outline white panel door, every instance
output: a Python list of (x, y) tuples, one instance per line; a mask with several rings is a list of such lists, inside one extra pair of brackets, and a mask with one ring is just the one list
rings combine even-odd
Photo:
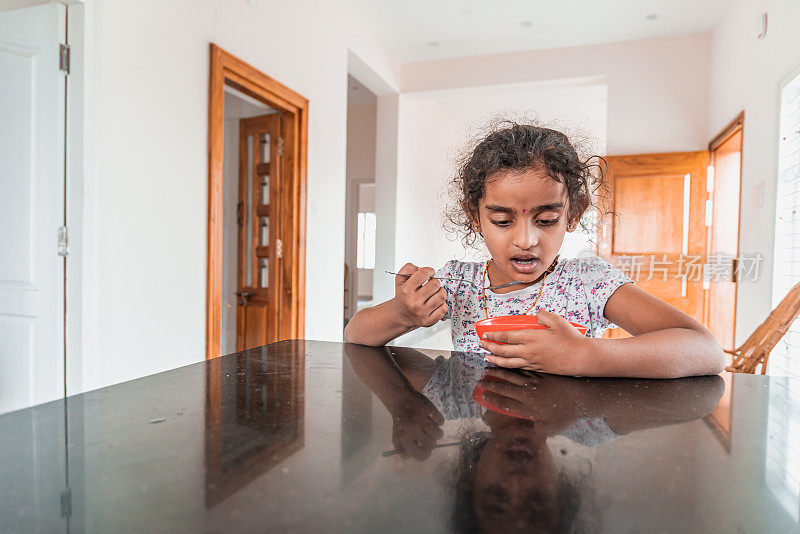
[(59, 44), (64, 33), (64, 6), (56, 4), (47, 4), (34, 7), (0, 12), (0, 413), (55, 399), (63, 395), (64, 260), (57, 254), (57, 230), (64, 220), (64, 75), (59, 69)]

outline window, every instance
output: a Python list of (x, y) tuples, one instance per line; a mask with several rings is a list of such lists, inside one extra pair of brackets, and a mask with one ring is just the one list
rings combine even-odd
[(375, 213), (367, 212), (359, 212), (357, 226), (357, 268), (362, 269), (374, 269), (375, 261), (376, 218)]
[[(781, 100), (775, 239), (775, 258), (773, 276), (773, 307), (785, 296), (789, 289), (800, 281), (800, 76), (796, 76), (782, 91)], [(770, 383), (766, 464), (766, 483), (778, 501), (782, 503), (794, 520), (798, 520), (797, 500), (800, 495), (800, 463), (798, 459), (798, 444), (800, 440), (800, 425), (796, 416), (788, 407), (795, 406), (800, 402), (800, 391), (789, 386), (797, 380), (777, 380)], [(768, 372), (772, 375), (779, 375), (800, 378), (800, 321), (795, 321), (770, 355)]]
[[(775, 258), (773, 276), (773, 307), (777, 305), (792, 287), (800, 281), (800, 75), (784, 88), (782, 95), (780, 126), (775, 238)], [(800, 321), (796, 321), (770, 356), (769, 363), (770, 374), (800, 378)]]

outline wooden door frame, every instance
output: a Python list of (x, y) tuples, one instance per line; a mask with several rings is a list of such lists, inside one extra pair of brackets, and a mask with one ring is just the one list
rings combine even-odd
[[(735, 254), (738, 259), (740, 242), (739, 235), (741, 224), (742, 182), (744, 151), (744, 126), (745, 112), (743, 110), (733, 118), (708, 144), (709, 164), (714, 165), (714, 151), (736, 133), (742, 131), (742, 136), (739, 178), (739, 201), (738, 210), (739, 227), (737, 230), (737, 245)], [(704, 326), (709, 327), (710, 297), (710, 291), (706, 290), (704, 309)], [(736, 302), (738, 295), (738, 279), (734, 287), (733, 325), (734, 342), (735, 344), (737, 309)], [(710, 251), (711, 243), (711, 238), (713, 231), (713, 218), (712, 221), (712, 226), (707, 227), (706, 249)], [(710, 194), (710, 199), (715, 206), (716, 201), (714, 193), (717, 184)]]
[(291, 117), (291, 128), (285, 133), (286, 141), (285, 168), (290, 169), (292, 187), (284, 193), (289, 204), (283, 212), (288, 220), (282, 221), (285, 234), (282, 266), (284, 286), (279, 289), (282, 309), (288, 308), (289, 317), (281, 321), (279, 339), (304, 338), (305, 290), (306, 185), (307, 179), (307, 148), (309, 103), (307, 99), (214, 44), (210, 43), (209, 107), (208, 112), (208, 190), (207, 245), (206, 324), (206, 360), (220, 356), (221, 340), (223, 234), (223, 164), (224, 142), (224, 86), (230, 85)]

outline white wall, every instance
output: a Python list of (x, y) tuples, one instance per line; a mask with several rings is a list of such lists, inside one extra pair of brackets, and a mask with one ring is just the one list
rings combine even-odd
[(83, 372), (83, 389), (90, 389), (202, 360), (205, 352), (206, 217), (207, 203), (207, 123), (209, 42), (216, 43), (309, 99), (310, 103), (308, 156), (306, 338), (341, 340), (341, 307), (344, 237), (344, 216), (346, 89), (348, 55), (355, 55), (392, 86), (396, 86), (396, 66), (347, 6), (334, 2), (260, 0), (255, 11), (243, 0), (186, 0), (126, 2), (87, 1), (86, 29), (86, 174), (84, 178), (84, 210), (86, 217)]
[(598, 45), (510, 53), (404, 64), (401, 69), (401, 86), (404, 93), (411, 92), (537, 81), (600, 76), (606, 78), (608, 87), (608, 153), (614, 155), (704, 149), (708, 142), (708, 103), (710, 38), (708, 34), (669, 37)]
[[(396, 204), (398, 169), (398, 137), (400, 96), (396, 95), (382, 95), (378, 96), (376, 125), (375, 202), (376, 224), (376, 268), (385, 270), (384, 265), (395, 265), (395, 254), (397, 202)], [(394, 297), (394, 282), (391, 276), (377, 276), (373, 282), (373, 297), (378, 303)]]
[[(738, 286), (735, 341), (737, 345), (744, 341), (771, 311), (772, 275), (777, 172), (780, 87), (800, 66), (800, 3), (790, 0), (736, 0), (718, 22), (712, 31), (708, 139), (712, 138), (740, 111), (745, 110), (742, 164), (742, 177), (739, 250), (741, 255), (762, 254), (765, 260), (761, 265), (761, 274), (756, 282), (741, 281)], [(768, 14), (768, 31), (765, 40), (756, 40), (755, 35), (757, 17), (765, 10)]]
[[(346, 234), (345, 257), (349, 266), (348, 283), (350, 290), (348, 295), (349, 303), (348, 320), (355, 314), (357, 297), (362, 293), (361, 289), (365, 277), (369, 275), (371, 287), (371, 270), (366, 275), (365, 270), (357, 268), (357, 214), (360, 210), (360, 184), (375, 181), (377, 101), (371, 92), (369, 96), (353, 97), (347, 109), (347, 158), (346, 162), (347, 196), (345, 230)], [(358, 98), (370, 102), (365, 104), (353, 104)], [(358, 91), (369, 92), (362, 85)]]
[[(238, 258), (238, 228), (236, 216), (237, 205), (239, 198), (238, 184), (239, 158), (239, 119), (225, 117), (224, 126), (223, 187), (223, 263), (222, 286), (221, 349), (224, 355), (236, 351), (237, 324)], [(226, 103), (231, 96), (226, 94)]]
[(347, 111), (347, 167), (346, 172), (348, 181), (369, 179), (374, 179), (375, 167), (375, 140), (377, 105), (350, 105)]

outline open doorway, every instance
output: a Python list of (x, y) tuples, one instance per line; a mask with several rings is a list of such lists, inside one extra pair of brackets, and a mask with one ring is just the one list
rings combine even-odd
[(344, 325), (363, 307), (373, 305), (373, 277), (375, 270), (375, 241), (376, 237), (375, 180), (377, 96), (352, 76), (348, 76), (347, 148), (346, 173), (345, 270), (343, 309)]
[(305, 205), (308, 100), (213, 44), (210, 53), (208, 235), (208, 250), (206, 358), (212, 358), (227, 353), (268, 344), (279, 340), (303, 337), (305, 302)]
[(269, 289), (269, 268), (270, 218), (263, 206), (269, 206), (270, 172), (265, 172), (271, 163), (272, 141), (280, 136), (273, 131), (279, 118), (277, 110), (231, 86), (226, 86), (224, 92), (223, 238), (222, 315), (221, 350), (224, 355), (248, 348), (249, 342), (265, 335), (261, 330), (267, 328), (266, 314), (267, 301), (247, 288)]

